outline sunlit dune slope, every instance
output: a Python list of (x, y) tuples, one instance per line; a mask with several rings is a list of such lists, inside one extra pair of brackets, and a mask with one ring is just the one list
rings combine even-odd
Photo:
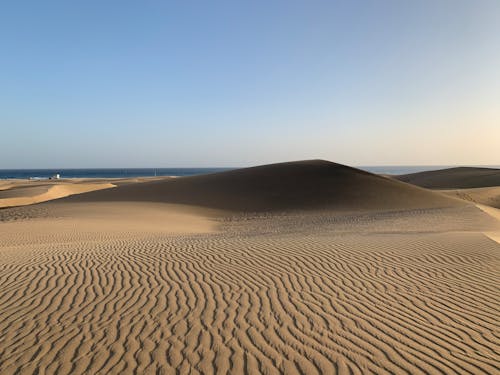
[(474, 188), (470, 189), (463, 189), (443, 190), (442, 192), (450, 196), (453, 196), (468, 201), (493, 207), (500, 208), (500, 186), (495, 187)]
[(33, 186), (19, 187), (12, 187), (0, 191), (0, 208), (29, 205), (61, 198), (76, 194), (81, 194), (86, 192), (112, 188), (116, 186), (114, 184), (101, 182), (103, 183), (62, 183), (54, 184), (50, 183)]

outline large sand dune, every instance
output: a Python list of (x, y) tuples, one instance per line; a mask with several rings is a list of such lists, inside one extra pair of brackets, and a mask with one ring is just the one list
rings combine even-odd
[(459, 167), (432, 171), (426, 171), (417, 173), (395, 176), (396, 179), (419, 186), (427, 188), (436, 189), (472, 188), (488, 187), (493, 186), (500, 186), (500, 169), (490, 168)]
[(500, 372), (500, 245), (482, 233), (500, 229), (497, 213), (468, 202), (331, 163), (315, 161), (268, 166), (203, 176), (129, 184), (34, 205), (0, 210), (0, 374), (365, 374), (492, 374)]
[(65, 201), (78, 202), (101, 201), (143, 201), (162, 202), (207, 207), (217, 209), (241, 212), (317, 209), (358, 210), (373, 209), (381, 210), (452, 206), (457, 205), (457, 201), (436, 193), (346, 166), (322, 160), (306, 161), (275, 164), (204, 175), (171, 179), (121, 186), (111, 191), (101, 191), (69, 198)]

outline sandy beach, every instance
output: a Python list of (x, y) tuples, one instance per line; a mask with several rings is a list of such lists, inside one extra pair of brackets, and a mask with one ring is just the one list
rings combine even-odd
[(37, 181), (8, 180), (0, 182), (0, 374), (11, 374), (449, 374), (491, 374), (500, 373), (500, 203), (499, 170), (459, 170), (387, 178), (322, 160), (275, 164), (191, 177), (150, 179)]

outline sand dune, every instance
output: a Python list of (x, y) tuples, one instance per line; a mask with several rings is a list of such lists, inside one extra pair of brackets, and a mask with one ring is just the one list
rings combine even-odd
[(87, 193), (88, 192), (133, 184), (141, 183), (146, 181), (150, 182), (158, 180), (166, 180), (170, 177), (141, 177), (136, 178), (114, 178), (110, 179), (98, 178), (77, 178), (57, 180), (32, 180), (18, 179), (0, 180), (0, 208), (29, 205), (58, 199), (77, 194)]
[(331, 163), (316, 161), (269, 166), (198, 177), (125, 184), (112, 189), (90, 192), (36, 205), (0, 209), (0, 374), (290, 374), (492, 374), (500, 372), (500, 245), (482, 233), (498, 231), (500, 220), (471, 203)]
[(460, 167), (433, 171), (428, 171), (404, 175), (395, 176), (396, 179), (422, 187), (434, 189), (474, 188), (496, 186), (500, 186), (500, 169), (488, 168)]
[(56, 199), (73, 195), (97, 190), (113, 188), (115, 185), (108, 183), (53, 183), (37, 184), (34, 186), (22, 186), (12, 183), (0, 191), (0, 208), (29, 205)]
[(327, 209), (350, 210), (379, 209), (383, 210), (450, 206), (459, 205), (458, 201), (426, 190), (346, 166), (322, 160), (313, 160), (269, 165), (198, 176), (186, 177), (121, 186), (111, 191), (101, 191), (74, 197), (64, 200), (70, 202), (109, 201), (150, 201), (199, 206), (240, 212), (292, 210), (301, 209)]

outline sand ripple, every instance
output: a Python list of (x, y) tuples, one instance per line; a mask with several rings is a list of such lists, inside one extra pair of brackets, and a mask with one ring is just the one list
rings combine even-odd
[(33, 242), (18, 247), (12, 242), (0, 246), (0, 374), (31, 374), (35, 373), (80, 374), (130, 373), (339, 374), (395, 373), (400, 374), (454, 373), (491, 374), (500, 372), (499, 361), (499, 245), (478, 233), (380, 234), (356, 235), (323, 230), (319, 232), (256, 235), (250, 233), (171, 236), (149, 234), (141, 236), (113, 235), (96, 240)]

